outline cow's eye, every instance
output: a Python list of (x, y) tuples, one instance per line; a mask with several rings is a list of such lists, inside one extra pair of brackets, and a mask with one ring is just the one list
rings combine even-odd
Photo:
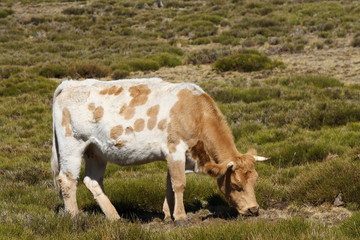
[(243, 191), (243, 188), (235, 184), (231, 184), (232, 188), (237, 191), (239, 192)]

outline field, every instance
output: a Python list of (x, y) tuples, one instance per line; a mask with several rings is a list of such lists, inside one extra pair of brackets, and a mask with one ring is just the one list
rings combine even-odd
[[(79, 1), (73, 0), (1, 0), (0, 5), (0, 239), (297, 239), (360, 239), (360, 1), (275, 0), (263, 1), (229, 0), (163, 0), (104, 0)], [(50, 165), (52, 138), (52, 121), (51, 117), (52, 95), (60, 80), (69, 79), (99, 78), (104, 80), (161, 76), (165, 81), (197, 83), (213, 97), (226, 118), (232, 130), (238, 150), (245, 153), (249, 148), (256, 148), (259, 155), (271, 157), (271, 161), (256, 164), (259, 178), (256, 188), (257, 200), (261, 207), (260, 216), (248, 218), (237, 216), (217, 188), (215, 179), (204, 175), (187, 175), (187, 186), (184, 198), (189, 220), (187, 227), (176, 227), (173, 222), (163, 222), (162, 203), (165, 195), (166, 163), (160, 162), (134, 167), (121, 167), (108, 164), (104, 183), (106, 192), (124, 220), (114, 222), (107, 221), (90, 193), (80, 180), (77, 195), (82, 214), (72, 219), (63, 209), (63, 205), (54, 188)], [(340, 195), (342, 199), (338, 205), (333, 203)]]

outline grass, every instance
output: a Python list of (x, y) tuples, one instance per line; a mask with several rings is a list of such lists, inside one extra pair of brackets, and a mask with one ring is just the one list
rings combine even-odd
[[(153, 6), (155, 1), (91, 1), (23, 0), (15, 5), (15, 1), (8, 0), (0, 3), (0, 23), (2, 31), (0, 35), (0, 137), (0, 239), (141, 239), (358, 239), (360, 200), (359, 192), (360, 164), (360, 86), (356, 84), (344, 84), (342, 79), (320, 75), (296, 75), (263, 79), (234, 77), (229, 79), (226, 71), (260, 71), (283, 65), (255, 49), (263, 49), (268, 44), (288, 52), (300, 52), (310, 48), (334, 48), (338, 38), (350, 37), (352, 47), (358, 48), (360, 7), (356, 1), (303, 1), (273, 0), (266, 3), (262, 1), (166, 1), (161, 8)], [(215, 100), (225, 116), (234, 135), (236, 146), (242, 152), (255, 147), (261, 155), (271, 157), (271, 161), (256, 164), (260, 176), (256, 188), (257, 200), (265, 212), (270, 211), (277, 203), (290, 206), (289, 211), (307, 206), (318, 207), (324, 204), (331, 205), (337, 195), (341, 192), (347, 209), (352, 211), (353, 215), (340, 223), (332, 224), (310, 220), (305, 216), (278, 218), (234, 218), (231, 209), (218, 189), (214, 179), (200, 175), (188, 175), (184, 199), (191, 225), (177, 228), (171, 223), (163, 223), (161, 209), (165, 194), (166, 163), (159, 163), (130, 167), (121, 167), (109, 164), (105, 179), (105, 190), (125, 221), (107, 222), (91, 194), (80, 181), (78, 191), (78, 203), (83, 212), (74, 219), (62, 211), (62, 204), (54, 189), (50, 170), (52, 94), (58, 83), (49, 78), (84, 78), (88, 77), (121, 79), (130, 77), (136, 71), (151, 72), (187, 64), (211, 64), (217, 70), (206, 76), (200, 84)], [(34, 3), (48, 15), (28, 13), (17, 9), (31, 10)], [(226, 81), (217, 80), (221, 75)]]

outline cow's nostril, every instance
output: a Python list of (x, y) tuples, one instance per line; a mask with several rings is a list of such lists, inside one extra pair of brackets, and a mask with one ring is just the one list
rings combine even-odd
[(250, 214), (250, 215), (254, 216), (258, 216), (259, 214), (259, 207), (255, 207), (253, 208), (249, 208), (248, 211)]

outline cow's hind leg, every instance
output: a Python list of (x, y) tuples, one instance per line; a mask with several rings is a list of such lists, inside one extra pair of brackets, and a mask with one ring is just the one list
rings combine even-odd
[(60, 171), (59, 175), (57, 178), (58, 183), (60, 187), (61, 192), (61, 196), (63, 200), (65, 208), (65, 211), (69, 212), (72, 216), (75, 216), (79, 211), (76, 199), (76, 195), (77, 181), (74, 177), (72, 173), (68, 171), (66, 172)]
[(103, 180), (104, 174), (106, 167), (106, 161), (102, 158), (97, 149), (93, 146), (89, 146), (84, 155), (85, 161), (85, 177), (83, 181), (86, 186), (92, 193), (95, 199), (104, 213), (108, 219), (113, 220), (121, 219), (115, 208), (107, 197), (104, 192), (103, 184)]
[(84, 148), (86, 147), (86, 143), (79, 141), (72, 137), (68, 137), (65, 142), (64, 139), (60, 139), (59, 142), (60, 149), (66, 149), (60, 152), (59, 169), (60, 169), (59, 174), (56, 179), (60, 187), (61, 195), (65, 207), (65, 211), (69, 212), (74, 217), (79, 211), (76, 198), (77, 183), (77, 179), (79, 175), (80, 171), (81, 164), (81, 160)]

